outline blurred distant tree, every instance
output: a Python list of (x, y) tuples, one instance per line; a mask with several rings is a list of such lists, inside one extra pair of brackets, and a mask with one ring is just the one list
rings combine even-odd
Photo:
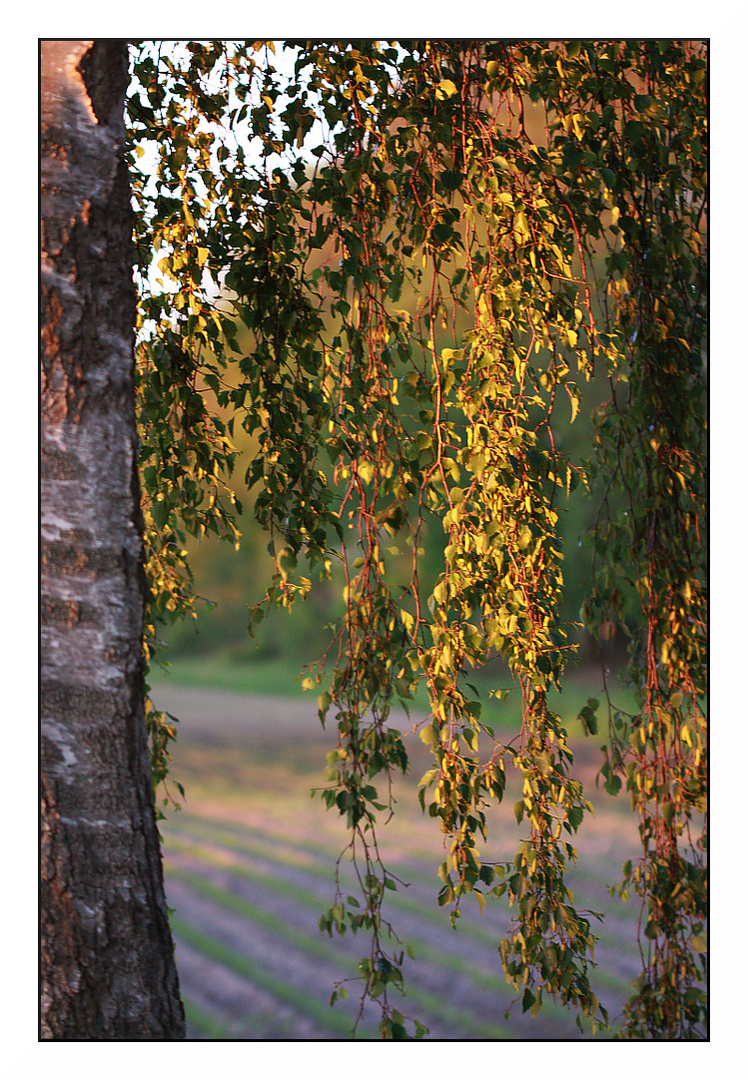
[(163, 1039), (183, 1036), (184, 1020), (165, 902), (144, 721), (142, 643), (145, 586), (134, 404), (134, 293), (132, 277), (132, 216), (125, 156), (124, 97), (129, 77), (126, 44), (83, 41), (44, 41), (41, 54), (42, 190), (41, 339), (42, 645), (41, 692), (41, 1029), (44, 1039)]

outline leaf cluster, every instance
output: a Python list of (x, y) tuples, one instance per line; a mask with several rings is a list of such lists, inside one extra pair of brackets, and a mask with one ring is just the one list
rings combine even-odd
[[(289, 608), (319, 581), (340, 577), (344, 607), (332, 644), (306, 683), (319, 688), (319, 719), (335, 718), (336, 737), (320, 797), (346, 819), (359, 894), (340, 891), (319, 924), (326, 933), (366, 930), (372, 950), (359, 966), (363, 997), (380, 1003), (384, 1037), (404, 1037), (406, 1020), (388, 1001), (387, 990), (403, 990), (404, 951), (381, 912), (395, 881), (380, 852), (380, 817), (393, 813), (392, 777), (410, 767), (405, 741), (392, 719), (424, 683), (432, 710), (420, 734), (434, 759), (418, 787), (422, 807), (439, 825), (446, 845), (438, 900), (457, 919), (463, 899), (509, 898), (515, 921), (498, 947), (507, 977), (534, 1014), (547, 994), (570, 1005), (595, 1025), (609, 1022), (588, 981), (596, 944), (588, 912), (577, 911), (564, 874), (577, 857), (571, 839), (589, 811), (561, 720), (547, 705), (574, 651), (558, 615), (564, 588), (558, 514), (579, 480), (603, 491), (590, 541), (597, 561), (583, 620), (593, 630), (637, 610), (649, 629), (645, 647), (634, 643), (630, 676), (641, 689), (642, 712), (632, 718), (613, 711), (601, 774), (609, 791), (625, 785), (640, 819), (643, 863), (625, 877), (647, 908), (649, 955), (628, 1011), (627, 1033), (696, 1033), (703, 1014), (698, 979), (703, 922), (701, 840), (681, 851), (704, 805), (705, 741), (700, 703), (704, 692), (703, 435), (705, 57), (692, 42), (298, 42), (285, 47), (293, 65), (276, 63), (273, 42), (190, 42), (176, 51), (144, 44), (136, 55), (130, 107), (131, 166), (155, 153), (155, 170), (134, 175), (141, 332), (138, 359), (152, 644), (157, 619), (189, 612), (192, 602), (184, 536), (214, 532), (238, 543), (234, 429), (240, 423), (257, 447), (245, 477), (257, 521), (268, 531), (274, 582), (250, 610), (251, 633), (271, 603)], [(598, 414), (594, 457), (586, 464), (562, 453), (553, 430), (559, 408), (579, 413), (580, 385), (603, 367), (611, 395)], [(522, 702), (522, 727), (504, 743), (485, 723), (470, 673), (498, 660)], [(526, 830), (513, 863), (484, 858), (488, 806), (503, 799), (508, 761), (523, 780), (513, 817)], [(423, 537), (443, 535), (442, 563), (435, 582), (423, 582)], [(164, 775), (167, 739), (153, 722), (156, 776)], [(581, 712), (586, 731), (597, 729), (596, 701)]]

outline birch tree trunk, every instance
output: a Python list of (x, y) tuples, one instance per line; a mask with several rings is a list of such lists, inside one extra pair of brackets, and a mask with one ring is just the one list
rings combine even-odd
[(141, 643), (145, 587), (139, 503), (133, 382), (135, 297), (132, 276), (132, 225), (124, 150), (124, 97), (128, 79), (128, 56), (125, 42), (50, 41), (42, 43), (42, 281), (41, 296), (42, 532), (42, 842), (41, 847), (42, 1037), (60, 1039), (168, 1039), (184, 1037), (184, 1020), (165, 901), (159, 842), (151, 789), (144, 717)]

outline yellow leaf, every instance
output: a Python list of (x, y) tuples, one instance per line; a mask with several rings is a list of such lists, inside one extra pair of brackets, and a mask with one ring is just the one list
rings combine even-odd
[(420, 730), (420, 737), (423, 743), (430, 746), (436, 745), (438, 738), (437, 734), (430, 723)]
[(358, 474), (366, 484), (370, 483), (374, 474), (374, 464), (370, 461), (362, 461), (358, 463)]
[(571, 403), (571, 422), (574, 422), (579, 410), (579, 403), (578, 396), (573, 392), (571, 388), (567, 385), (566, 389)]
[(448, 79), (446, 79), (441, 81), (437, 90), (436, 95), (439, 100), (443, 100), (456, 94), (457, 92), (457, 88), (453, 81)]
[(514, 227), (515, 237), (519, 243), (520, 243), (529, 238), (531, 234), (528, 225), (526, 216), (523, 211), (518, 211), (514, 220)]

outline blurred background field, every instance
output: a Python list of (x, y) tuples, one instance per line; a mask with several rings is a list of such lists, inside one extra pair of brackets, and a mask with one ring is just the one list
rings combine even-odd
[[(322, 785), (326, 754), (336, 743), (335, 729), (324, 731), (317, 716), (315, 692), (302, 694), (292, 662), (237, 662), (175, 658), (170, 676), (153, 684), (153, 702), (181, 719), (170, 775), (186, 789), (179, 810), (169, 809), (162, 827), (167, 888), (190, 1039), (347, 1039), (358, 1008), (358, 983), (350, 982), (348, 1000), (328, 1006), (335, 982), (356, 977), (355, 962), (367, 953), (367, 940), (360, 937), (326, 938), (317, 927), (319, 916), (334, 902), (336, 861), (347, 842), (344, 820), (309, 792)], [(415, 960), (405, 960), (406, 999), (392, 1000), (396, 1008), (428, 1025), (431, 1039), (572, 1039), (582, 1037), (571, 1014), (549, 1002), (534, 1020), (517, 1003), (507, 1020), (503, 1015), (514, 994), (505, 982), (497, 947), (511, 916), (504, 901), (489, 902), (482, 917), (475, 903), (465, 905), (456, 931), (450, 927), (447, 911), (437, 906), (437, 867), (444, 858), (441, 832), (416, 801), (416, 784), (431, 760), (416, 733), (405, 737), (412, 763), (410, 776), (395, 781), (396, 815), (379, 833), (384, 862), (405, 884), (389, 895), (385, 910), (401, 939), (415, 948)], [(622, 861), (636, 855), (636, 827), (625, 796), (612, 799), (594, 785), (602, 736), (584, 737), (575, 715), (588, 696), (600, 688), (578, 675), (555, 703), (568, 725), (578, 774), (595, 808), (595, 817), (585, 821), (578, 837), (579, 862), (569, 875), (578, 908), (606, 913), (603, 923), (594, 922), (599, 939), (593, 989), (615, 1020), (639, 967), (636, 933), (639, 903), (611, 898), (606, 887), (618, 880)], [(489, 841), (480, 854), (486, 860), (512, 857), (521, 833), (512, 815), (510, 786), (503, 804), (491, 813)], [(377, 1010), (367, 1007), (356, 1036), (376, 1037)], [(417, 705), (410, 717), (397, 716), (399, 730), (409, 733), (426, 712)], [(511, 700), (491, 722), (512, 729)], [(342, 880), (352, 880), (344, 858)]]

